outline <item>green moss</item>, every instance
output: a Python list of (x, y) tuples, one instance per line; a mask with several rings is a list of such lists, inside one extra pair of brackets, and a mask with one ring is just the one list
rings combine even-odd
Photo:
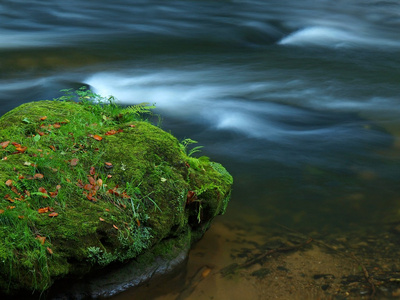
[[(142, 105), (125, 109), (88, 91), (82, 90), (75, 93), (82, 102), (73, 102), (71, 92), (56, 101), (40, 101), (25, 104), (9, 112), (0, 118), (0, 235), (3, 242), (0, 246), (0, 288), (8, 294), (23, 291), (47, 290), (56, 280), (68, 277), (78, 278), (91, 271), (117, 261), (121, 262), (140, 257), (174, 254), (176, 249), (199, 238), (209, 226), (214, 216), (225, 212), (233, 179), (222, 166), (203, 158), (199, 159), (187, 156), (180, 143), (170, 134), (140, 119), (140, 115), (149, 111)], [(188, 199), (188, 193), (195, 193), (195, 197)]]

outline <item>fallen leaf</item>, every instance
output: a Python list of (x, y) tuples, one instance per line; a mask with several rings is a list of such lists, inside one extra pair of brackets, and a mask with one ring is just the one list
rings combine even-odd
[(96, 182), (94, 178), (90, 176), (88, 176), (89, 183), (92, 185), (96, 185)]
[(52, 217), (57, 217), (58, 215), (58, 213), (54, 212), (52, 213), (51, 213), (47, 216)]
[(138, 218), (136, 218), (136, 221), (139, 228), (141, 224)]
[(7, 160), (9, 158), (6, 156), (1, 159), (3, 160)]
[(6, 210), (0, 209), (0, 214), (4, 213), (5, 211)]
[(112, 163), (108, 162), (106, 162), (104, 163), (106, 168), (108, 168), (108, 169), (113, 167)]
[(23, 147), (16, 147), (16, 149), (19, 153), (23, 153), (27, 150), (27, 146)]
[(50, 145), (49, 147), (54, 151), (56, 151), (56, 149), (54, 145)]
[(47, 116), (44, 116), (40, 118), (41, 121), (45, 121), (43, 120), (47, 119)]
[(16, 207), (14, 206), (7, 206), (7, 209), (14, 209)]
[(119, 230), (119, 228), (115, 225), (112, 226), (117, 230)]
[(4, 141), (6, 142), (2, 142), (1, 141), (0, 146), (4, 149), (9, 145), (10, 141)]
[(136, 127), (137, 126), (132, 124), (130, 125), (128, 126), (132, 128)]
[(97, 186), (101, 187), (103, 183), (102, 181), (103, 180), (99, 178), (97, 181)]
[[(104, 219), (100, 217), (99, 220), (102, 221), (106, 221)], [(4, 212), (4, 211), (3, 210), (3, 212)]]
[(90, 175), (95, 175), (95, 167), (92, 166), (90, 169), (90, 173), (89, 171)]
[(206, 267), (208, 268), (204, 269), (204, 270), (201, 275), (202, 275), (203, 278), (207, 277), (210, 273), (211, 272), (211, 268)]
[(21, 147), (21, 144), (14, 142), (12, 142), (12, 146), (13, 145), (16, 147)]
[(62, 126), (58, 123), (56, 123), (52, 125), (54, 126), (52, 127), (56, 128), (60, 128)]
[(57, 185), (56, 188), (58, 190), (62, 189), (61, 188), (61, 185)]
[(43, 136), (46, 134), (44, 132), (38, 131), (37, 132), (39, 136)]
[(39, 240), (40, 244), (43, 245), (45, 243), (46, 237), (43, 237), (39, 235), (37, 235), (35, 239)]
[(54, 191), (56, 192), (49, 192), (51, 198), (55, 198), (58, 194), (58, 190)]
[(24, 176), (23, 175), (19, 175), (18, 178), (18, 179), (22, 180), (20, 179), (24, 179)]
[(101, 136), (97, 135), (93, 135), (93, 138), (98, 141), (101, 141), (103, 138)]
[(43, 179), (44, 177), (44, 175), (39, 173), (38, 173), (34, 175), (34, 179)]
[(11, 186), (12, 184), (12, 180), (10, 179), (5, 182), (5, 183), (7, 186)]
[(53, 253), (52, 249), (48, 247), (46, 248), (50, 255), (54, 254)]
[(88, 191), (92, 189), (94, 187), (90, 184), (85, 184), (83, 187), (83, 189), (88, 190)]
[(47, 213), (49, 211), (49, 207), (42, 207), (44, 208), (39, 208), (38, 211), (40, 214), (45, 213)]
[(117, 131), (115, 130), (111, 130), (107, 132), (106, 131), (105, 135), (113, 135), (117, 133)]
[(73, 158), (73, 160), (72, 158), (70, 162), (71, 166), (76, 166), (79, 161), (79, 159), (77, 158)]
[(108, 178), (112, 178), (112, 175), (108, 174), (107, 177)]

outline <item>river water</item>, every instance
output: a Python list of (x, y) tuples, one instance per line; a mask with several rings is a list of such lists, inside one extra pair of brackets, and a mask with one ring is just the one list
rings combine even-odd
[(383, 223), (399, 221), (400, 217), (399, 153), (400, 149), (400, 5), (397, 1), (363, 0), (306, 0), (302, 1), (286, 0), (237, 0), (213, 1), (199, 0), (161, 1), (145, 0), (84, 1), (2, 0), (0, 6), (0, 114), (25, 102), (58, 97), (60, 89), (88, 85), (98, 94), (115, 96), (123, 105), (144, 102), (155, 103), (162, 118), (162, 128), (171, 132), (180, 139), (190, 137), (204, 146), (202, 154), (222, 163), (232, 174), (235, 180), (231, 203), (226, 215), (215, 222), (247, 222), (251, 225), (264, 227), (266, 232), (271, 224), (279, 223), (303, 232), (346, 232), (355, 228), (379, 228)]

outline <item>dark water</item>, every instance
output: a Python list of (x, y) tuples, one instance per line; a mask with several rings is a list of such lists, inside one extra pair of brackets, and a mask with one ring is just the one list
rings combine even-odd
[(162, 127), (180, 138), (190, 137), (205, 146), (203, 154), (224, 164), (234, 177), (235, 182), (231, 205), (225, 217), (227, 221), (241, 219), (243, 211), (248, 212), (257, 224), (282, 223), (306, 232), (316, 230), (345, 232), (353, 228), (373, 226), (400, 219), (399, 153), (400, 149), (400, 4), (396, 1), (361, 0), (333, 1), (324, 0), (236, 1), (129, 1), (125, 0), (67, 1), (5, 1), (0, 2), (0, 114), (27, 101), (58, 97), (60, 89), (88, 85), (103, 96), (114, 95), (124, 104), (143, 102), (155, 103), (163, 119)]

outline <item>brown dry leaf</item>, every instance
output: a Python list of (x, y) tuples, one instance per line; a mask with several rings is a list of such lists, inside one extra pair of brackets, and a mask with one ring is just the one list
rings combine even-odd
[(0, 146), (4, 149), (9, 145), (10, 141), (4, 141), (6, 142), (2, 142), (1, 141)]
[(13, 209), (17, 206), (7, 206), (7, 209)]
[(24, 216), (20, 215), (17, 217), (20, 219), (24, 219)]
[(10, 179), (5, 182), (5, 183), (7, 186), (11, 186), (12, 184), (12, 180)]
[(93, 138), (98, 141), (101, 141), (103, 138), (101, 136), (97, 135), (93, 135)]
[(42, 207), (44, 208), (39, 208), (38, 211), (40, 214), (45, 213), (47, 213), (49, 211), (49, 207)]
[(44, 116), (40, 118), (41, 121), (45, 121), (43, 120), (47, 119), (47, 116)]
[(72, 160), (71, 158), (70, 165), (72, 166), (76, 166), (79, 161), (79, 159), (77, 158), (73, 158)]
[(117, 230), (119, 230), (119, 228), (115, 225), (112, 226)]
[(5, 211), (6, 210), (0, 209), (0, 214), (4, 213)]
[(58, 215), (58, 213), (54, 212), (52, 213), (51, 213), (47, 216), (52, 217), (57, 217)]
[(54, 151), (56, 151), (56, 149), (54, 145), (50, 145), (49, 147)]
[(90, 175), (95, 175), (95, 167), (92, 166), (90, 169), (90, 173), (89, 171)]
[(96, 185), (96, 182), (94, 178), (90, 176), (88, 176), (89, 183), (92, 185)]
[(115, 130), (109, 130), (109, 131), (104, 134), (107, 135), (113, 135), (117, 133), (117, 131)]
[(39, 235), (37, 235), (35, 239), (39, 240), (40, 244), (43, 245), (45, 243), (46, 237), (43, 237)]
[(50, 255), (54, 254), (53, 253), (52, 249), (48, 247), (46, 248)]
[(99, 220), (103, 222), (104, 221), (106, 221), (104, 219), (100, 217)]
[[(40, 192), (44, 194), (47, 194), (47, 190), (45, 188), (41, 187), (37, 190)], [(42, 195), (43, 198), (47, 198), (47, 195)]]
[(44, 175), (39, 173), (38, 173), (34, 175), (34, 179), (43, 179), (44, 177)]
[(16, 149), (18, 152), (19, 153), (23, 153), (27, 150), (27, 146), (23, 147), (16, 147)]

